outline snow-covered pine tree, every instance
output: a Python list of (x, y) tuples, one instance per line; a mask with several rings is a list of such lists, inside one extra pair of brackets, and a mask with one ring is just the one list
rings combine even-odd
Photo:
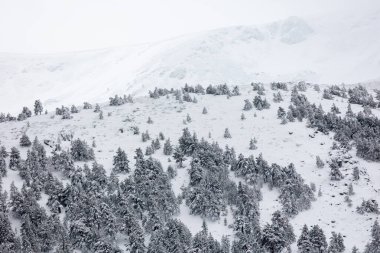
[[(4, 157), (0, 157), (0, 178), (3, 177), (5, 177), (7, 173), (7, 167), (6, 162)], [(0, 188), (1, 191), (1, 186)], [(1, 185), (1, 181), (0, 184)]]
[(257, 148), (256, 144), (257, 142), (258, 141), (254, 138), (255, 139), (251, 139), (249, 145), (249, 149), (252, 150), (256, 150)]
[(97, 113), (99, 113), (101, 109), (100, 110), (100, 105), (97, 103), (95, 106), (94, 112)]
[(34, 107), (34, 111), (35, 115), (42, 114), (43, 108), (42, 104), (40, 100), (35, 100)]
[(323, 168), (324, 167), (324, 163), (320, 157), (318, 156), (316, 156), (316, 164), (318, 168)]
[(243, 101), (245, 102), (243, 110), (247, 111), (252, 109), (253, 107), (252, 103), (247, 99)]
[(30, 147), (32, 143), (31, 142), (29, 138), (26, 134), (27, 133), (23, 133), (23, 134), (20, 139), (20, 146), (23, 147)]
[(79, 112), (78, 108), (74, 105), (72, 105), (70, 110), (72, 114), (73, 113), (74, 115), (74, 113), (78, 113)]
[(228, 128), (226, 128), (224, 134), (224, 138), (232, 138)]
[(341, 234), (337, 234), (334, 232), (332, 232), (332, 236), (330, 239), (330, 241), (328, 249), (328, 253), (339, 253), (344, 252), (345, 248), (343, 238)]
[(21, 161), (20, 152), (16, 147), (12, 147), (11, 150), (10, 156), (9, 167), (11, 169), (17, 169), (20, 165)]
[(178, 163), (179, 167), (182, 168), (183, 166), (183, 162), (186, 160), (184, 152), (178, 147), (175, 147), (173, 155), (174, 160), (175, 158), (176, 163)]
[(124, 150), (123, 150), (119, 147), (116, 152), (115, 156), (113, 158), (113, 171), (115, 171), (117, 173), (121, 172), (124, 173), (128, 173), (130, 170), (129, 165), (129, 161), (126, 154)]
[(327, 243), (326, 238), (323, 231), (318, 225), (313, 225), (309, 232), (309, 235), (312, 249), (311, 252), (325, 252), (327, 249), (328, 244)]
[(353, 172), (353, 179), (356, 181), (360, 179), (360, 172), (358, 167), (354, 167)]
[(192, 120), (189, 114), (187, 114), (186, 119), (186, 120), (189, 124)]
[(165, 143), (164, 144), (163, 151), (164, 155), (170, 155), (168, 156), (172, 155), (173, 151), (173, 148), (171, 144), (170, 139), (167, 139)]
[(376, 253), (380, 252), (380, 226), (378, 222), (378, 220), (375, 220), (371, 230), (371, 240), (366, 246), (364, 253)]
[(306, 223), (303, 227), (301, 234), (297, 242), (297, 245), (299, 253), (307, 253), (311, 252), (312, 244), (310, 240), (308, 225), (307, 227)]

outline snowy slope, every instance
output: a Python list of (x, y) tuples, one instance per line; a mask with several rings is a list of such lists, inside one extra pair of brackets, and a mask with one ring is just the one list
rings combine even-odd
[(205, 85), (212, 83), (246, 84), (253, 81), (298, 80), (317, 81), (321, 83), (361, 82), (369, 80), (378, 80), (380, 76), (380, 38), (378, 34), (380, 27), (380, 19), (379, 10), (374, 9), (362, 15), (332, 15), (325, 18), (303, 18), (293, 17), (269, 24), (254, 26), (231, 27), (195, 34), (188, 35), (156, 43), (83, 52), (49, 55), (26, 55), (0, 54), (0, 111), (20, 112), (20, 107), (26, 105), (30, 107), (35, 98), (40, 98), (47, 107), (51, 109), (60, 104), (80, 103), (84, 100), (104, 100), (116, 93), (124, 93), (143, 94), (154, 86), (178, 87), (186, 83), (194, 84), (201, 83)]
[[(314, 182), (323, 194), (312, 203), (312, 208), (297, 215), (291, 222), (298, 237), (304, 224), (311, 225), (320, 224), (328, 239), (333, 231), (344, 234), (347, 253), (355, 245), (362, 251), (370, 236), (370, 228), (377, 216), (373, 214), (360, 215), (354, 211), (362, 200), (372, 198), (380, 202), (380, 181), (380, 168), (378, 163), (365, 161), (355, 156), (355, 150), (349, 151), (362, 173), (361, 180), (353, 182), (355, 194), (352, 198), (354, 206), (348, 207), (340, 193), (348, 190), (346, 185), (352, 181), (352, 167), (348, 164), (342, 168), (344, 180), (334, 182), (330, 180), (328, 166), (319, 170), (314, 163), (317, 154), (325, 161), (329, 160), (329, 152), (333, 141), (332, 135), (316, 134), (314, 139), (309, 137), (314, 131), (306, 126), (306, 122), (296, 122), (282, 125), (277, 117), (278, 105), (287, 108), (290, 102), (290, 91), (282, 92), (284, 101), (278, 104), (272, 103), (272, 91), (267, 87), (267, 98), (272, 104), (271, 109), (260, 111), (254, 110), (245, 112), (246, 120), (240, 120), (244, 99), (252, 99), (256, 94), (250, 86), (241, 87), (242, 95), (227, 99), (226, 96), (196, 95), (198, 103), (179, 103), (174, 97), (154, 99), (143, 97), (137, 98), (134, 104), (127, 104), (117, 107), (102, 105), (105, 117), (99, 121), (99, 116), (91, 110), (83, 110), (78, 114), (73, 114), (73, 119), (65, 120), (52, 114), (36, 116), (21, 122), (8, 122), (0, 124), (0, 144), (5, 145), (8, 151), (12, 146), (19, 147), (19, 138), (25, 131), (32, 140), (36, 136), (41, 140), (47, 139), (56, 140), (61, 130), (73, 131), (75, 139), (79, 137), (89, 143), (96, 142), (95, 154), (97, 162), (104, 165), (107, 173), (111, 172), (113, 155), (118, 147), (124, 148), (131, 161), (136, 147), (146, 148), (151, 142), (142, 142), (140, 135), (134, 135), (128, 130), (130, 126), (137, 125), (141, 132), (148, 130), (152, 138), (156, 138), (161, 131), (176, 144), (185, 127), (197, 133), (199, 139), (204, 138), (210, 141), (217, 141), (221, 147), (228, 145), (235, 148), (237, 154), (252, 155), (256, 157), (261, 153), (268, 162), (285, 166), (292, 162), (307, 183)], [(260, 202), (262, 226), (270, 221), (271, 213), (282, 208), (278, 200), (278, 189), (271, 190), (265, 185), (262, 190), (264, 199)], [(344, 115), (347, 107), (347, 100), (337, 97), (332, 100), (322, 100), (322, 94), (309, 88), (305, 94), (311, 102), (321, 104), (326, 112), (334, 102)], [(201, 230), (202, 217), (190, 215), (188, 207), (182, 203), (179, 217), (190, 229), (193, 235)], [(224, 234), (233, 238), (233, 231), (223, 224), (224, 217), (219, 221), (208, 221), (209, 230), (218, 241)], [(171, 182), (176, 195), (181, 194), (181, 187), (187, 185), (189, 181), (187, 160), (185, 168), (178, 169), (178, 174)], [(13, 179), (18, 187), (22, 181), (16, 172), (9, 170), (9, 175), (3, 182), (5, 190), (8, 190)], [(153, 156), (161, 161), (165, 170), (169, 164), (175, 166), (174, 161), (168, 162), (168, 157), (163, 155), (161, 147)], [(257, 150), (249, 150), (249, 140), (254, 137), (258, 140)], [(231, 139), (223, 138), (224, 128), (230, 128)], [(183, 121), (188, 113), (193, 120), (185, 125)], [(363, 109), (357, 105), (352, 105), (352, 109), (356, 113)], [(230, 210), (226, 217), (228, 224), (233, 222)], [(374, 115), (380, 117), (380, 109), (372, 109)], [(24, 159), (28, 148), (20, 148)], [(154, 124), (147, 124), (148, 115), (153, 119)], [(207, 107), (208, 114), (202, 114), (202, 107)], [(70, 142), (62, 142), (63, 148), (68, 147)], [(231, 179), (238, 181), (231, 172)], [(121, 134), (120, 127), (127, 131)], [(13, 226), (18, 227), (17, 222), (13, 222)]]

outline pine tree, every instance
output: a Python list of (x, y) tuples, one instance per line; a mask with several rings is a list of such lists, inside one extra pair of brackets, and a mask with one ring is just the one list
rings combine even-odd
[(279, 107), (277, 113), (277, 118), (281, 119), (285, 118), (286, 114), (285, 110), (281, 107)]
[(354, 117), (355, 116), (352, 110), (351, 105), (349, 102), (346, 113), (346, 117)]
[(339, 167), (331, 167), (330, 175), (330, 179), (334, 181), (338, 181), (342, 179), (343, 177), (343, 175), (340, 170)]
[(186, 119), (186, 120), (189, 124), (192, 120), (189, 114), (187, 114)]
[(159, 134), (159, 138), (161, 141), (165, 140), (165, 137), (163, 133), (161, 131)]
[(177, 173), (175, 169), (170, 165), (169, 165), (167, 169), (167, 173), (170, 179), (173, 179), (176, 175)]
[(299, 253), (306, 253), (311, 252), (312, 245), (310, 240), (309, 231), (309, 230), (306, 224), (303, 227), (302, 232), (297, 242), (297, 246), (299, 251)]
[(101, 105), (97, 104), (96, 103), (94, 111), (95, 113), (99, 113), (100, 111), (100, 106)]
[(173, 148), (171, 144), (170, 139), (167, 139), (165, 143), (164, 144), (163, 151), (164, 155), (170, 155), (168, 156), (172, 155), (173, 151)]
[(326, 238), (322, 229), (317, 225), (316, 225), (312, 227), (309, 233), (309, 235), (312, 247), (312, 251), (310, 252), (316, 252), (321, 253), (327, 250), (327, 243)]
[(342, 235), (340, 234), (341, 233), (337, 234), (334, 232), (332, 232), (332, 236), (330, 239), (329, 247), (327, 252), (330, 253), (339, 253), (344, 252), (345, 248)]
[(226, 128), (224, 134), (224, 138), (231, 138), (231, 135), (228, 128)]
[(103, 111), (101, 109), (99, 112), (99, 119), (102, 120), (104, 119)]
[(70, 113), (70, 111), (67, 107), (63, 107), (62, 110), (62, 119), (71, 119), (73, 118)]
[(184, 152), (178, 147), (177, 146), (174, 150), (173, 158), (174, 158), (177, 163), (178, 163), (180, 168), (183, 167), (183, 162), (186, 160)]
[(372, 239), (370, 243), (366, 245), (366, 247), (364, 253), (376, 253), (380, 252), (380, 226), (378, 222), (378, 220), (376, 220), (373, 225), (371, 231), (371, 235)]
[(153, 124), (153, 119), (152, 121), (151, 117), (148, 117), (147, 123), (149, 124)]
[(71, 111), (70, 109), (71, 113), (75, 114), (73, 113), (78, 113), (79, 111), (75, 105), (72, 105), (71, 107)]
[(318, 168), (323, 168), (324, 167), (324, 163), (320, 157), (318, 156), (316, 156), (316, 164)]
[(354, 192), (352, 183), (350, 183), (348, 187), (348, 195), (352, 196), (353, 194), (354, 196)]
[(154, 154), (154, 148), (153, 150), (152, 146), (147, 146), (146, 148), (145, 155), (149, 156), (153, 154)]
[(268, 224), (264, 227), (262, 237), (262, 244), (268, 251), (272, 253), (281, 252), (285, 248), (295, 241), (295, 237), (292, 226), (289, 222), (289, 220), (278, 211), (272, 214), (271, 225)]
[(14, 169), (19, 167), (21, 162), (20, 152), (19, 151), (16, 147), (12, 147), (11, 150), (9, 165), (10, 170), (11, 169)]
[(331, 108), (331, 112), (335, 114), (340, 114), (340, 111), (338, 107), (333, 103), (332, 107)]
[(78, 139), (72, 141), (71, 144), (71, 154), (72, 158), (76, 161), (84, 161), (93, 160), (95, 156), (92, 148), (88, 146), (87, 142), (78, 138)]
[(35, 115), (42, 114), (43, 108), (42, 104), (40, 100), (35, 100), (34, 107), (34, 111)]
[(357, 247), (355, 245), (352, 249), (352, 253), (359, 253), (359, 251)]
[(21, 136), (20, 141), (20, 146), (23, 147), (30, 147), (32, 143), (31, 142), (28, 136), (25, 133)]
[(353, 177), (355, 181), (359, 180), (360, 179), (360, 175), (359, 168), (358, 167), (354, 167), (353, 172)]
[(155, 150), (159, 150), (161, 148), (161, 144), (160, 143), (159, 138), (154, 139), (156, 140), (152, 140), (152, 148)]
[(206, 108), (207, 107), (203, 107), (202, 114), (208, 114), (208, 112)]
[(0, 151), (0, 157), (5, 158), (7, 158), (9, 155), (5, 147), (3, 146), (1, 146)]
[(241, 120), (245, 120), (246, 118), (244, 113), (242, 113), (241, 116)]
[(226, 236), (222, 236), (221, 241), (221, 253), (230, 253), (230, 241), (228, 237)]
[[(0, 157), (0, 178), (3, 177), (5, 177), (7, 173), (7, 167), (5, 159), (6, 158)], [(1, 186), (1, 182), (0, 181), (0, 186)], [(1, 187), (0, 188), (1, 190)]]
[(88, 109), (92, 109), (92, 105), (90, 103), (86, 102), (84, 102), (83, 109), (88, 110)]
[(9, 249), (9, 251), (2, 251), (5, 252), (13, 252), (10, 250), (14, 247), (15, 239), (15, 235), (13, 231), (12, 232), (11, 224), (9, 220), (8, 216), (6, 213), (0, 212), (0, 250), (2, 245), (3, 249)]
[(130, 170), (129, 165), (129, 161), (127, 158), (127, 156), (124, 150), (123, 150), (119, 147), (117, 150), (116, 154), (113, 158), (113, 171), (117, 172), (116, 173), (120, 172), (124, 173), (128, 173)]
[(255, 138), (250, 140), (249, 149), (252, 150), (256, 150), (257, 148), (256, 144), (257, 142)]
[(247, 99), (243, 101), (245, 102), (245, 104), (243, 110), (247, 111), (252, 109), (253, 107), (252, 103)]

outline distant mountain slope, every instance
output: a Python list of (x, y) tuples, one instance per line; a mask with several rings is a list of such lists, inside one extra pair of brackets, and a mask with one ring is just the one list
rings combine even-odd
[(346, 18), (332, 18), (328, 20), (306, 20), (296, 17), (260, 26), (243, 26), (226, 28), (184, 36), (157, 43), (84, 52), (50, 55), (20, 55), (0, 54), (0, 111), (18, 112), (23, 105), (31, 106), (35, 98), (40, 98), (49, 109), (62, 104), (81, 103), (85, 100), (103, 100), (116, 93), (145, 94), (147, 90), (157, 86), (166, 87), (181, 86), (185, 83), (233, 83), (245, 84), (253, 81), (296, 80), (318, 81), (323, 83), (340, 82), (360, 82), (380, 78), (380, 38), (377, 34), (380, 29), (379, 15), (375, 12), (360, 19)]

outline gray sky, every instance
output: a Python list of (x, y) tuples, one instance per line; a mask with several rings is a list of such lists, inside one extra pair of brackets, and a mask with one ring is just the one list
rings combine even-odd
[(133, 0), (0, 0), (0, 52), (37, 53), (44, 53), (73, 51), (107, 47), (128, 44), (134, 44), (160, 40), (188, 33), (234, 25), (243, 25), (263, 23), (285, 18), (289, 16), (317, 16), (335, 12), (359, 9), (364, 6), (374, 4), (376, 0), (270, 0)]

